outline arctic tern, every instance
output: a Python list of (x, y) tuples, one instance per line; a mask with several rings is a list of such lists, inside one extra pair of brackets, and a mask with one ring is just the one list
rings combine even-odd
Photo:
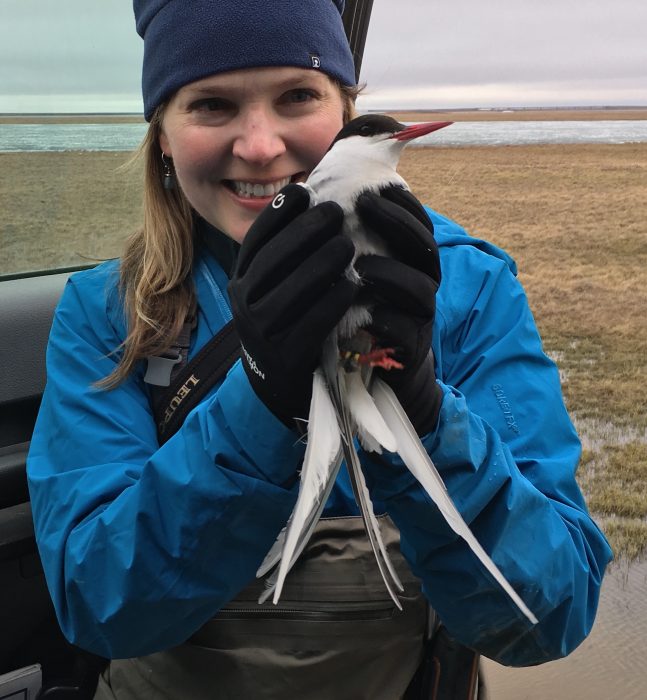
[[(533, 625), (537, 620), (478, 542), (454, 505), (440, 476), (392, 389), (377, 376), (372, 376), (372, 367), (377, 366), (394, 371), (401, 366), (392, 357), (389, 348), (373, 348), (371, 336), (363, 330), (371, 321), (370, 308), (353, 305), (324, 344), (320, 366), (314, 371), (312, 396), (307, 429), (307, 444), (296, 505), (288, 522), (258, 570), (258, 578), (271, 572), (266, 582), (266, 589), (259, 602), (263, 602), (272, 596), (275, 605), (279, 600), (286, 576), (307, 543), (320, 516), (337, 477), (342, 461), (346, 461), (354, 492), (376, 560), (388, 592), (397, 606), (401, 607), (397, 592), (403, 590), (384, 545), (354, 443), (355, 435), (365, 450), (381, 453), (382, 449), (397, 453), (437, 506), (450, 527), (467, 542), (474, 553)], [(406, 126), (385, 115), (366, 115), (352, 120), (340, 131), (331, 147), (303, 185), (309, 192), (312, 206), (325, 201), (336, 201), (344, 210), (344, 231), (354, 242), (356, 257), (369, 254), (388, 255), (385, 244), (366, 233), (355, 211), (356, 200), (364, 192), (377, 192), (388, 187), (409, 187), (396, 170), (403, 149), (412, 140), (446, 126), (452, 122), (436, 122)], [(352, 263), (346, 274), (362, 284)]]

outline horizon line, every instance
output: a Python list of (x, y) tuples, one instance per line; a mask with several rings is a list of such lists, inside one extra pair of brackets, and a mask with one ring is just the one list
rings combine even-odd
[[(453, 107), (449, 106), (441, 107), (430, 107), (426, 106), (416, 107), (372, 107), (362, 111), (369, 112), (459, 112), (484, 111), (494, 112), (517, 111), (549, 111), (586, 110), (642, 110), (647, 109), (647, 104), (607, 105), (599, 104), (597, 105), (545, 105), (539, 106), (535, 105), (525, 106), (514, 105), (493, 107), (487, 106)], [(0, 111), (0, 117), (23, 116), (116, 116), (143, 117), (143, 111), (94, 111), (48, 112), (20, 111)]]

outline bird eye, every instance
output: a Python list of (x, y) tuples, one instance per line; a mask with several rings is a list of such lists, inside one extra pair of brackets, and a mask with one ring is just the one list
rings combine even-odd
[(367, 124), (360, 126), (360, 132), (361, 136), (369, 136), (373, 135), (373, 130), (371, 126)]

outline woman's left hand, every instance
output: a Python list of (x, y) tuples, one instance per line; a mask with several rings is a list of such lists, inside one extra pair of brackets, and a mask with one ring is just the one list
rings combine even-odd
[(419, 435), (423, 435), (435, 429), (442, 399), (442, 391), (436, 382), (431, 343), (436, 304), (435, 299), (441, 278), (439, 255), (433, 235), (433, 226), (422, 206), (410, 192), (398, 187), (392, 187), (382, 191), (379, 195), (369, 193), (361, 195), (357, 203), (357, 212), (363, 225), (374, 235), (385, 242), (393, 257), (373, 255), (362, 256), (356, 260), (355, 266), (364, 283), (359, 293), (359, 302), (368, 304), (372, 314), (372, 322), (368, 329), (375, 337), (381, 347), (392, 347), (395, 351), (394, 358), (404, 365), (404, 369), (376, 370), (385, 382), (391, 386)]

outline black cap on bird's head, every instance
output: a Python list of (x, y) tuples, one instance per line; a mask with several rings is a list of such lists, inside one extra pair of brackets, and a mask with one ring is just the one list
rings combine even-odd
[(371, 137), (383, 135), (385, 139), (390, 138), (404, 143), (452, 124), (452, 122), (430, 122), (406, 126), (389, 116), (381, 114), (370, 114), (358, 117), (347, 123), (336, 136), (331, 147), (340, 140), (354, 136)]

